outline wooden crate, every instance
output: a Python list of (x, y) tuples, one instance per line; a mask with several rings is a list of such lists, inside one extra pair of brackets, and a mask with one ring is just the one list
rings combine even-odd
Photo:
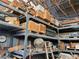
[[(46, 26), (42, 24), (39, 24), (35, 22), (30, 20), (28, 24), (28, 30), (31, 31), (38, 33), (40, 33), (45, 34), (46, 32)], [(26, 27), (26, 23), (22, 23), (22, 25), (23, 29), (27, 28)], [(24, 31), (24, 30), (23, 30), (23, 31)]]
[[(30, 20), (28, 24), (28, 30), (31, 31), (35, 32), (39, 32), (39, 25), (35, 22)], [(22, 25), (23, 29), (26, 29), (26, 22), (24, 23), (22, 23)], [(24, 31), (25, 30), (23, 30), (23, 31)]]
[(29, 21), (28, 27), (29, 31), (31, 31), (38, 32), (39, 28), (38, 29), (39, 25), (35, 22), (33, 21)]
[(43, 19), (46, 21), (50, 22), (51, 20), (51, 16), (48, 10), (46, 9), (45, 8), (43, 15)]
[(14, 1), (9, 5), (17, 8), (25, 9), (25, 7), (23, 3), (19, 1), (19, 2), (16, 0)]
[(18, 18), (16, 17), (5, 17), (5, 21), (9, 23), (10, 24), (14, 24), (18, 26), (20, 25), (20, 22)]
[(29, 10), (29, 14), (34, 15), (32, 16), (36, 16), (36, 11), (32, 8), (30, 9)]
[(36, 16), (43, 19), (43, 12), (41, 11), (36, 11)]
[(46, 32), (46, 26), (42, 24), (39, 24), (39, 33), (41, 33), (45, 34)]
[(59, 47), (61, 50), (65, 50), (65, 46), (64, 42), (60, 42)]
[(21, 4), (17, 1), (13, 1), (10, 5), (16, 7), (18, 7), (19, 8)]
[(74, 49), (75, 47), (75, 43), (70, 42), (72, 43), (70, 43), (70, 48)]
[(52, 16), (50, 22), (50, 23), (55, 25), (55, 20)]
[(1, 1), (8, 4), (9, 3), (8, 0), (0, 0)]

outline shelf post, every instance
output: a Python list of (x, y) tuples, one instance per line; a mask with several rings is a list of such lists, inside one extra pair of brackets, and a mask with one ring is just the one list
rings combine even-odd
[(27, 54), (28, 55), (27, 51), (27, 47), (28, 41), (27, 43), (28, 39), (28, 35), (29, 31), (28, 28), (28, 24), (29, 20), (28, 13), (26, 13), (26, 26), (25, 35), (24, 46), (24, 52), (23, 59), (26, 59)]

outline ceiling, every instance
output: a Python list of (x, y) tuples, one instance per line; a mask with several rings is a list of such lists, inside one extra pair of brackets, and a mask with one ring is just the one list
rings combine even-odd
[(48, 8), (52, 15), (58, 19), (60, 20), (69, 19), (76, 17), (78, 17), (79, 15), (79, 0), (31, 0), (33, 1), (35, 5), (41, 4), (43, 7)]

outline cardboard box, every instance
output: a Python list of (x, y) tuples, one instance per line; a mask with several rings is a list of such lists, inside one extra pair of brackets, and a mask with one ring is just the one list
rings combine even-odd
[(18, 18), (16, 17), (5, 17), (5, 21), (9, 23), (10, 24), (14, 24), (18, 26), (20, 25), (20, 22)]
[(70, 43), (70, 48), (74, 49), (75, 47), (75, 43), (70, 42), (72, 43)]
[(44, 33), (45, 35), (46, 31), (46, 26), (42, 24), (39, 24), (39, 33)]

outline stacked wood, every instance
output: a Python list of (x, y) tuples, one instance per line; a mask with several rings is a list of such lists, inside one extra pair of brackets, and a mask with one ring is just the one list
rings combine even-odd
[(20, 22), (18, 18), (16, 17), (5, 17), (5, 21), (9, 23), (10, 24), (14, 24), (18, 26), (20, 25)]

